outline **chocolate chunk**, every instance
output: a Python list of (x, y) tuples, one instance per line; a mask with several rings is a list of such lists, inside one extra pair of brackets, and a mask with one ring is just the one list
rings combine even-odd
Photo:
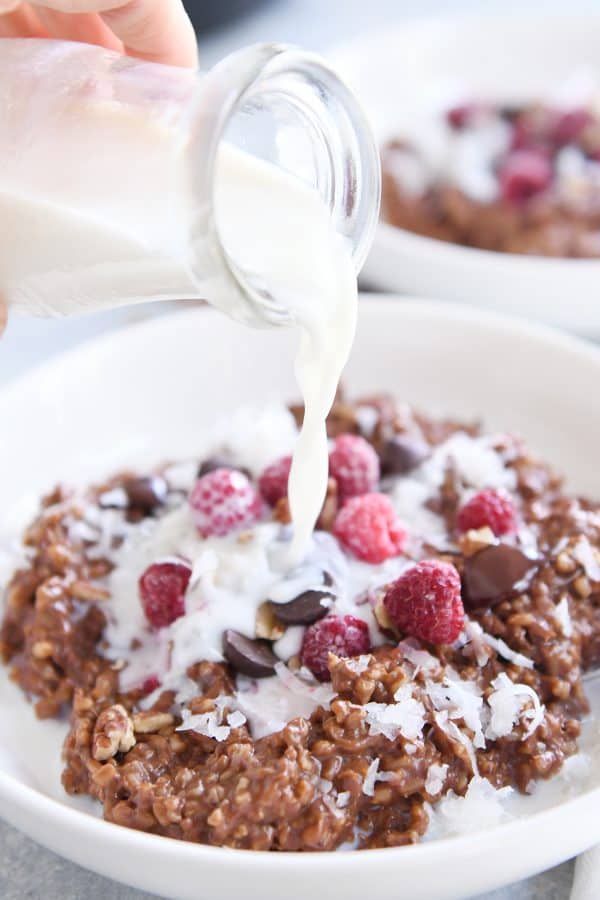
[(226, 630), (223, 637), (223, 651), (226, 658), (236, 671), (254, 678), (261, 678), (273, 675), (275, 671), (275, 665), (278, 660), (267, 641), (256, 639), (251, 639), (233, 630)]
[(334, 595), (325, 590), (310, 589), (303, 592), (293, 599), (285, 603), (271, 603), (271, 607), (277, 619), (287, 625), (294, 625), (298, 624), (307, 625), (312, 623), (325, 616), (328, 611), (328, 606), (323, 605), (321, 601), (326, 598), (334, 599)]
[(516, 592), (526, 588), (539, 564), (538, 561), (526, 555), (518, 548), (505, 544), (489, 545), (464, 560), (463, 591), (465, 606), (472, 608), (494, 605), (511, 596)]
[(168, 492), (167, 482), (161, 476), (151, 476), (149, 477), (140, 477), (127, 480), (123, 485), (126, 494), (128, 499), (129, 507), (145, 514), (149, 514), (164, 503)]
[(430, 454), (430, 449), (426, 442), (418, 438), (405, 435), (395, 435), (386, 441), (380, 453), (381, 470), (383, 475), (399, 475), (406, 474), (421, 464)]
[(200, 478), (209, 473), (219, 469), (236, 470), (241, 472), (251, 480), (251, 474), (247, 469), (236, 466), (224, 458), (215, 456), (204, 460), (200, 465), (198, 470), (197, 477)]

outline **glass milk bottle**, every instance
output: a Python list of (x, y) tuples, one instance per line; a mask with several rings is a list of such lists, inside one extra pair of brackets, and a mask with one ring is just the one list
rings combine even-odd
[[(284, 324), (290, 316), (267, 272), (254, 269), (251, 253), (238, 254), (239, 245), (229, 246), (214, 202), (220, 179), (227, 181), (227, 204), (222, 216), (241, 217), (239, 230), (252, 238), (252, 223), (271, 215), (271, 207), (261, 200), (295, 185), (298, 190), (315, 189), (325, 205), (336, 232), (345, 238), (358, 271), (370, 244), (378, 213), (380, 186), (378, 154), (370, 129), (354, 96), (322, 60), (313, 55), (274, 44), (253, 46), (230, 56), (206, 74), (141, 62), (89, 45), (29, 39), (0, 39), (0, 215), (4, 224), (0, 250), (0, 292), (10, 308), (38, 315), (60, 315), (158, 299), (205, 299), (241, 320), (256, 324)], [(295, 190), (291, 190), (283, 213), (293, 215)], [(243, 186), (252, 179), (257, 189), (246, 197)], [(277, 240), (277, 221), (272, 222), (271, 239)]]

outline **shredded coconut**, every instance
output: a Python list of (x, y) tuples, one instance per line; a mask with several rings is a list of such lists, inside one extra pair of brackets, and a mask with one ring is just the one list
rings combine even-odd
[(225, 740), (229, 737), (231, 729), (228, 725), (221, 725), (221, 715), (217, 710), (202, 714), (193, 715), (188, 709), (184, 708), (181, 711), (183, 721), (176, 730), (179, 731), (186, 731), (191, 730), (220, 742)]
[(500, 673), (491, 684), (495, 691), (488, 697), (488, 702), (491, 712), (490, 722), (486, 731), (486, 736), (493, 740), (511, 733), (515, 725), (522, 719), (528, 722), (528, 726), (522, 738), (527, 739), (543, 721), (544, 709), (535, 690), (529, 686), (524, 684), (513, 683), (506, 673)]
[(342, 792), (337, 795), (336, 801), (336, 805), (341, 809), (345, 808), (348, 804), (351, 797), (350, 792), (346, 791), (347, 792)]
[(568, 599), (567, 595), (565, 593), (554, 609), (554, 617), (562, 632), (565, 637), (571, 637), (573, 633), (573, 627), (570, 615)]
[(512, 788), (508, 787), (497, 790), (485, 779), (475, 774), (470, 782), (466, 793), (464, 797), (457, 796), (452, 790), (447, 796), (441, 800), (437, 807), (437, 814), (444, 819), (447, 831), (451, 834), (459, 834), (473, 832), (499, 824), (509, 816), (503, 805), (504, 799), (512, 792)]
[(425, 709), (422, 703), (412, 696), (412, 690), (410, 685), (403, 685), (396, 692), (394, 696), (396, 703), (390, 704), (372, 702), (365, 704), (364, 708), (370, 735), (383, 735), (390, 740), (394, 740), (399, 734), (409, 740), (419, 737), (425, 724)]
[(434, 796), (438, 794), (442, 791), (449, 766), (446, 764), (432, 763), (429, 767), (427, 776), (424, 787), (427, 794)]
[(363, 655), (358, 657), (348, 658), (344, 660), (345, 667), (355, 674), (360, 674), (369, 667), (372, 657), (369, 655)]
[[(502, 657), (512, 663), (523, 668), (533, 668), (534, 665), (532, 660), (518, 652), (511, 649), (502, 639), (493, 637), (485, 632), (478, 623), (468, 620), (465, 626), (465, 631), (470, 642), (488, 645), (493, 649)], [(476, 654), (477, 650), (475, 646)]]
[(595, 555), (594, 550), (585, 536), (582, 536), (572, 550), (572, 554), (578, 562), (582, 565), (587, 576), (593, 581), (600, 581), (600, 563)]
[(415, 677), (420, 671), (429, 672), (438, 668), (440, 664), (439, 660), (427, 651), (416, 646), (411, 642), (407, 640), (398, 643), (398, 649), (401, 650), (405, 658), (415, 666)]
[(467, 727), (474, 733), (473, 745), (479, 749), (486, 746), (481, 723), (481, 714), (483, 703), (480, 690), (474, 682), (460, 679), (456, 672), (450, 670), (441, 682), (426, 682), (426, 689), (435, 709), (439, 711), (446, 711), (449, 719), (462, 719)]
[(434, 712), (434, 719), (439, 728), (446, 733), (449, 737), (462, 745), (466, 751), (474, 774), (478, 775), (478, 767), (475, 753), (473, 743), (458, 727), (455, 722), (451, 721), (446, 710)]
[(362, 792), (368, 796), (373, 796), (380, 762), (379, 758), (375, 758), (370, 764), (364, 779), (362, 787)]

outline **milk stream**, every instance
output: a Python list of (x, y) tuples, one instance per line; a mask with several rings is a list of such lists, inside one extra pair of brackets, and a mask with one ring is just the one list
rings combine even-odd
[[(0, 289), (12, 306), (41, 314), (63, 314), (105, 308), (146, 298), (187, 298), (202, 295), (219, 308), (234, 315), (240, 301), (226, 279), (211, 263), (218, 255), (215, 236), (197, 229), (197, 259), (207, 260), (206, 283), (192, 283), (184, 262), (174, 251), (177, 241), (170, 233), (169, 204), (179, 201), (173, 184), (174, 148), (167, 130), (152, 125), (145, 129), (105, 109), (101, 115), (97, 104), (95, 116), (85, 121), (86, 146), (93, 132), (100, 148), (105, 128), (118, 129), (122, 138), (139, 148), (140, 170), (132, 173), (132, 198), (143, 196), (139, 180), (145, 180), (148, 209), (154, 212), (145, 218), (142, 209), (130, 207), (129, 219), (120, 218), (115, 226), (110, 197), (111, 172), (116, 173), (120, 160), (99, 153), (98, 186), (70, 181), (64, 160), (55, 159), (47, 146), (43, 165), (56, 167), (56, 187), (41, 196), (34, 182), (26, 195), (15, 191), (14, 185), (28, 183), (16, 177), (14, 158), (0, 174), (0, 215), (6, 226), (0, 246)], [(354, 338), (357, 298), (356, 279), (350, 253), (333, 228), (327, 208), (314, 190), (269, 164), (226, 145), (220, 151), (216, 170), (215, 209), (222, 242), (236, 263), (269, 285), (272, 294), (288, 310), (301, 335), (295, 368), (306, 411), (290, 474), (289, 495), (295, 535), (286, 564), (292, 566), (303, 555), (326, 493), (328, 461), (325, 421)], [(81, 122), (73, 117), (73, 152), (81, 139)], [(164, 206), (164, 222), (154, 209), (161, 202)], [(61, 298), (49, 308), (46, 297)], [(202, 223), (203, 209), (196, 217)]]
[(293, 566), (302, 556), (319, 515), (326, 492), (328, 475), (328, 452), (325, 419), (332, 405), (343, 368), (350, 353), (356, 327), (357, 283), (350, 252), (342, 237), (335, 232), (327, 209), (316, 192), (272, 167), (225, 148), (218, 163), (216, 202), (217, 220), (224, 245), (236, 260), (270, 285), (272, 293), (290, 313), (300, 332), (295, 371), (305, 408), (304, 420), (293, 457), (288, 493), (294, 533), (287, 564)]

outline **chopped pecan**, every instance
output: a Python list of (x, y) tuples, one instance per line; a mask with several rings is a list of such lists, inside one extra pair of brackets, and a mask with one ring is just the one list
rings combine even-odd
[(98, 717), (95, 726), (92, 741), (92, 755), (96, 761), (105, 761), (113, 757), (119, 752), (128, 752), (136, 743), (132, 721), (124, 707), (118, 703), (102, 711)]

